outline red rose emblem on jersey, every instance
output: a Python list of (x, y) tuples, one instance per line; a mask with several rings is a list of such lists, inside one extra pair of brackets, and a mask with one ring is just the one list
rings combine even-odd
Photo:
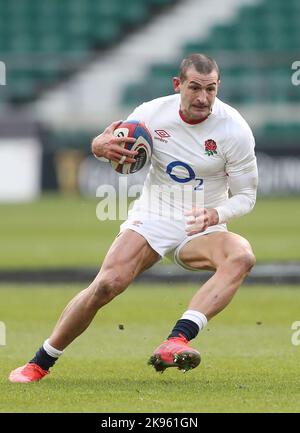
[(211, 139), (209, 139), (205, 141), (205, 154), (209, 155), (210, 156), (216, 154), (217, 154), (217, 145), (215, 141)]

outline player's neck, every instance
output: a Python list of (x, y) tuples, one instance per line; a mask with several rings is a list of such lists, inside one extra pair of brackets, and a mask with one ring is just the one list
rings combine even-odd
[(179, 109), (179, 114), (182, 120), (186, 123), (193, 125), (198, 124), (203, 122), (208, 118), (211, 113), (208, 114), (205, 118), (199, 119), (191, 119), (187, 117), (186, 116), (182, 111), (183, 110)]

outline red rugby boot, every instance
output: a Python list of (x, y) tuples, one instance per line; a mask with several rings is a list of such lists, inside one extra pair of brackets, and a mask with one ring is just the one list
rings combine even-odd
[(49, 371), (45, 370), (44, 371), (41, 367), (34, 363), (27, 363), (27, 364), (12, 371), (9, 376), (9, 381), (15, 383), (22, 383), (33, 382), (38, 381), (48, 374), (49, 374)]
[(153, 354), (149, 359), (148, 363), (154, 367), (156, 371), (163, 373), (164, 370), (169, 367), (176, 367), (180, 370), (186, 371), (192, 369), (196, 367), (200, 364), (201, 360), (200, 353), (196, 350), (188, 346), (188, 341), (185, 337), (181, 336), (179, 337), (173, 337), (165, 341), (159, 346), (155, 350)]

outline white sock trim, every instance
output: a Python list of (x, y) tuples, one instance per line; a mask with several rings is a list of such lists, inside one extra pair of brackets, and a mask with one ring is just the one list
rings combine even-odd
[(47, 354), (51, 356), (51, 357), (58, 358), (62, 355), (63, 351), (61, 351), (55, 348), (49, 344), (49, 339), (46, 339), (43, 345), (44, 350), (48, 353)]
[(188, 310), (182, 315), (181, 319), (186, 319), (192, 321), (198, 325), (199, 327), (199, 331), (200, 331), (207, 325), (208, 321), (205, 315), (202, 313), (198, 311), (194, 310)]

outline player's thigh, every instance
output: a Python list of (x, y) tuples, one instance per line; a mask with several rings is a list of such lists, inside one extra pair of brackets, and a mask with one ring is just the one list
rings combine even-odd
[(185, 264), (196, 269), (208, 269), (215, 270), (228, 258), (235, 258), (249, 257), (249, 261), (254, 260), (254, 255), (250, 244), (246, 239), (239, 235), (231, 232), (213, 232), (209, 234), (196, 237), (187, 242), (179, 252), (179, 259)]
[(123, 274), (130, 280), (132, 280), (138, 275), (146, 269), (150, 267), (160, 259), (160, 255), (155, 251), (151, 247), (145, 238), (138, 233), (130, 229), (126, 229), (117, 236), (111, 246), (105, 258), (100, 271), (101, 274), (107, 271), (114, 271), (120, 275)]

